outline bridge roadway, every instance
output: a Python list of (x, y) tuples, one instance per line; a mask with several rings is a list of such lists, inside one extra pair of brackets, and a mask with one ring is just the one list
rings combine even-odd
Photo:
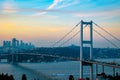
[[(115, 68), (120, 68), (120, 64), (113, 62), (104, 62), (93, 60), (84, 60), (82, 61), (84, 65), (88, 65), (95, 64), (99, 65), (112, 67)], [(66, 59), (79, 61), (79, 59), (71, 57), (60, 56), (56, 55), (42, 54), (35, 53), (37, 54), (33, 53), (15, 53), (15, 55), (27, 55), (40, 56), (44, 56), (53, 57)], [(0, 56), (2, 57), (3, 56), (14, 55), (12, 54), (1, 54)]]
[(104, 62), (93, 60), (83, 60), (83, 62), (82, 60), (83, 64), (88, 65), (94, 64), (98, 65), (107, 66), (115, 68), (120, 68), (120, 64), (113, 62)]
[(71, 57), (68, 57), (56, 55), (45, 54), (33, 53), (16, 53), (12, 54), (0, 54), (0, 58), (2, 58), (6, 56), (15, 55), (26, 55), (39, 56), (43, 56), (50, 57), (59, 58), (71, 60), (75, 60), (76, 61), (77, 60), (78, 62), (79, 59)]

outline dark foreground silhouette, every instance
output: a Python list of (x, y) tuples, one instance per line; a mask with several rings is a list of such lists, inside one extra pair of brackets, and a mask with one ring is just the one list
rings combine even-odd
[[(8, 75), (8, 73), (4, 74), (3, 72), (1, 75), (0, 73), (0, 80), (15, 80), (13, 75)], [(26, 75), (24, 74), (23, 74), (20, 80), (28, 80)], [(31, 80), (40, 80), (37, 78), (38, 79), (35, 78)]]
[(25, 74), (22, 75), (22, 80), (27, 80), (27, 78)]
[[(106, 75), (105, 73), (101, 73), (101, 74), (96, 75), (99, 76), (100, 76), (105, 79), (110, 80), (120, 80), (120, 77), (118, 73), (115, 74), (117, 75), (113, 77), (112, 75)], [(13, 75), (9, 75), (6, 73), (7, 74), (2, 73), (1, 75), (0, 73), (0, 80), (15, 80)], [(24, 73), (21, 78), (21, 80), (27, 80), (27, 77)], [(70, 75), (69, 78), (69, 80), (74, 80), (74, 76), (72, 75)], [(32, 80), (38, 80), (40, 79), (35, 79), (35, 78)], [(87, 80), (89, 80), (89, 78), (84, 79)], [(78, 78), (78, 80), (79, 80), (79, 79)]]
[(13, 76), (14, 75), (10, 75), (2, 73), (1, 75), (0, 73), (0, 80), (15, 80)]
[[(14, 75), (9, 75), (6, 73), (7, 74), (2, 73), (1, 75), (0, 73), (0, 80), (15, 80), (13, 76)], [(27, 80), (27, 78), (25, 74), (24, 75), (23, 73), (22, 78), (21, 80)]]
[(74, 80), (74, 79), (73, 75), (70, 75), (69, 78), (69, 80)]
[(97, 74), (97, 76), (100, 76), (106, 80), (106, 79), (109, 80), (120, 80), (120, 76), (117, 72), (115, 76), (110, 75), (106, 75), (104, 72), (100, 74)]

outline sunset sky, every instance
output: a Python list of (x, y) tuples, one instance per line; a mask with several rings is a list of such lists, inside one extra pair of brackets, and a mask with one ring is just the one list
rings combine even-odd
[[(119, 39), (120, 39), (120, 0), (0, 0), (0, 44), (2, 47), (2, 41), (5, 40), (10, 40), (15, 37), (16, 38), (20, 40), (23, 40), (27, 42), (31, 42), (37, 46), (42, 47), (49, 47), (53, 44), (63, 36), (70, 30), (79, 22), (82, 20), (87, 21), (91, 21), (91, 20), (100, 25), (100, 26), (108, 31)], [(95, 33), (94, 34), (94, 47), (114, 47), (105, 40)], [(112, 38), (101, 30), (95, 26), (94, 28), (99, 32), (105, 36), (115, 44), (119, 47), (120, 47), (120, 41), (118, 41)], [(79, 45), (79, 34), (78, 36), (74, 38), (74, 39), (62, 46), (72, 45), (70, 44), (75, 44)], [(63, 42), (72, 36), (73, 35), (78, 31), (79, 27), (78, 25), (78, 28), (66, 38)], [(88, 32), (85, 33), (88, 34)], [(85, 36), (88, 37), (88, 35)], [(60, 43), (61, 45), (62, 43), (62, 42)]]

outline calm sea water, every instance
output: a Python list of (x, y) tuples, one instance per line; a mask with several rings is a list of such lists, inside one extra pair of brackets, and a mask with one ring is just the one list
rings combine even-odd
[[(68, 80), (69, 75), (73, 75), (74, 76), (76, 80), (79, 78), (79, 61), (69, 61), (65, 62), (59, 62), (43, 63), (19, 63), (20, 66), (23, 66), (21, 67), (14, 65), (5, 63), (1, 63), (0, 66), (0, 73), (4, 72), (3, 73), (13, 74), (15, 79), (16, 80), (21, 80), (21, 78), (22, 74), (26, 74), (28, 79), (29, 80), (33, 80), (35, 78), (42, 80), (39, 78), (42, 78), (38, 75), (43, 74), (48, 77), (51, 77), (55, 79)], [(114, 61), (120, 63), (120, 59), (97, 59), (100, 61), (104, 61), (109, 62)], [(83, 72), (84, 70), (84, 77), (89, 77), (89, 67), (87, 66), (85, 66)], [(114, 70), (110, 67), (105, 67), (105, 70), (107, 74), (111, 75), (113, 74), (112, 70)], [(102, 66), (101, 67), (100, 65), (98, 70), (100, 74), (102, 71)], [(120, 73), (120, 69), (115, 69), (117, 70), (115, 71)], [(93, 74), (94, 74), (95, 77), (96, 72), (95, 74), (95, 69)], [(95, 66), (93, 67), (95, 68)]]

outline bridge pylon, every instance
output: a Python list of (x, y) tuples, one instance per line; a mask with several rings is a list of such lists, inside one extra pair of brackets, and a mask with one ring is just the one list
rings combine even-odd
[[(83, 76), (83, 65), (84, 67), (83, 62), (83, 54), (84, 54), (83, 50), (84, 44), (85, 44), (89, 45), (90, 49), (90, 54), (89, 52), (90, 56), (89, 60), (92, 60), (93, 44), (93, 28), (92, 21), (88, 22), (83, 22), (85, 21), (81, 20), (80, 31), (80, 77), (82, 80)], [(87, 40), (84, 40), (84, 25), (87, 27), (89, 27), (90, 32), (89, 30), (90, 33), (87, 35), (91, 36), (89, 38), (91, 39)], [(90, 68), (90, 80), (93, 80), (93, 67), (91, 63)]]

